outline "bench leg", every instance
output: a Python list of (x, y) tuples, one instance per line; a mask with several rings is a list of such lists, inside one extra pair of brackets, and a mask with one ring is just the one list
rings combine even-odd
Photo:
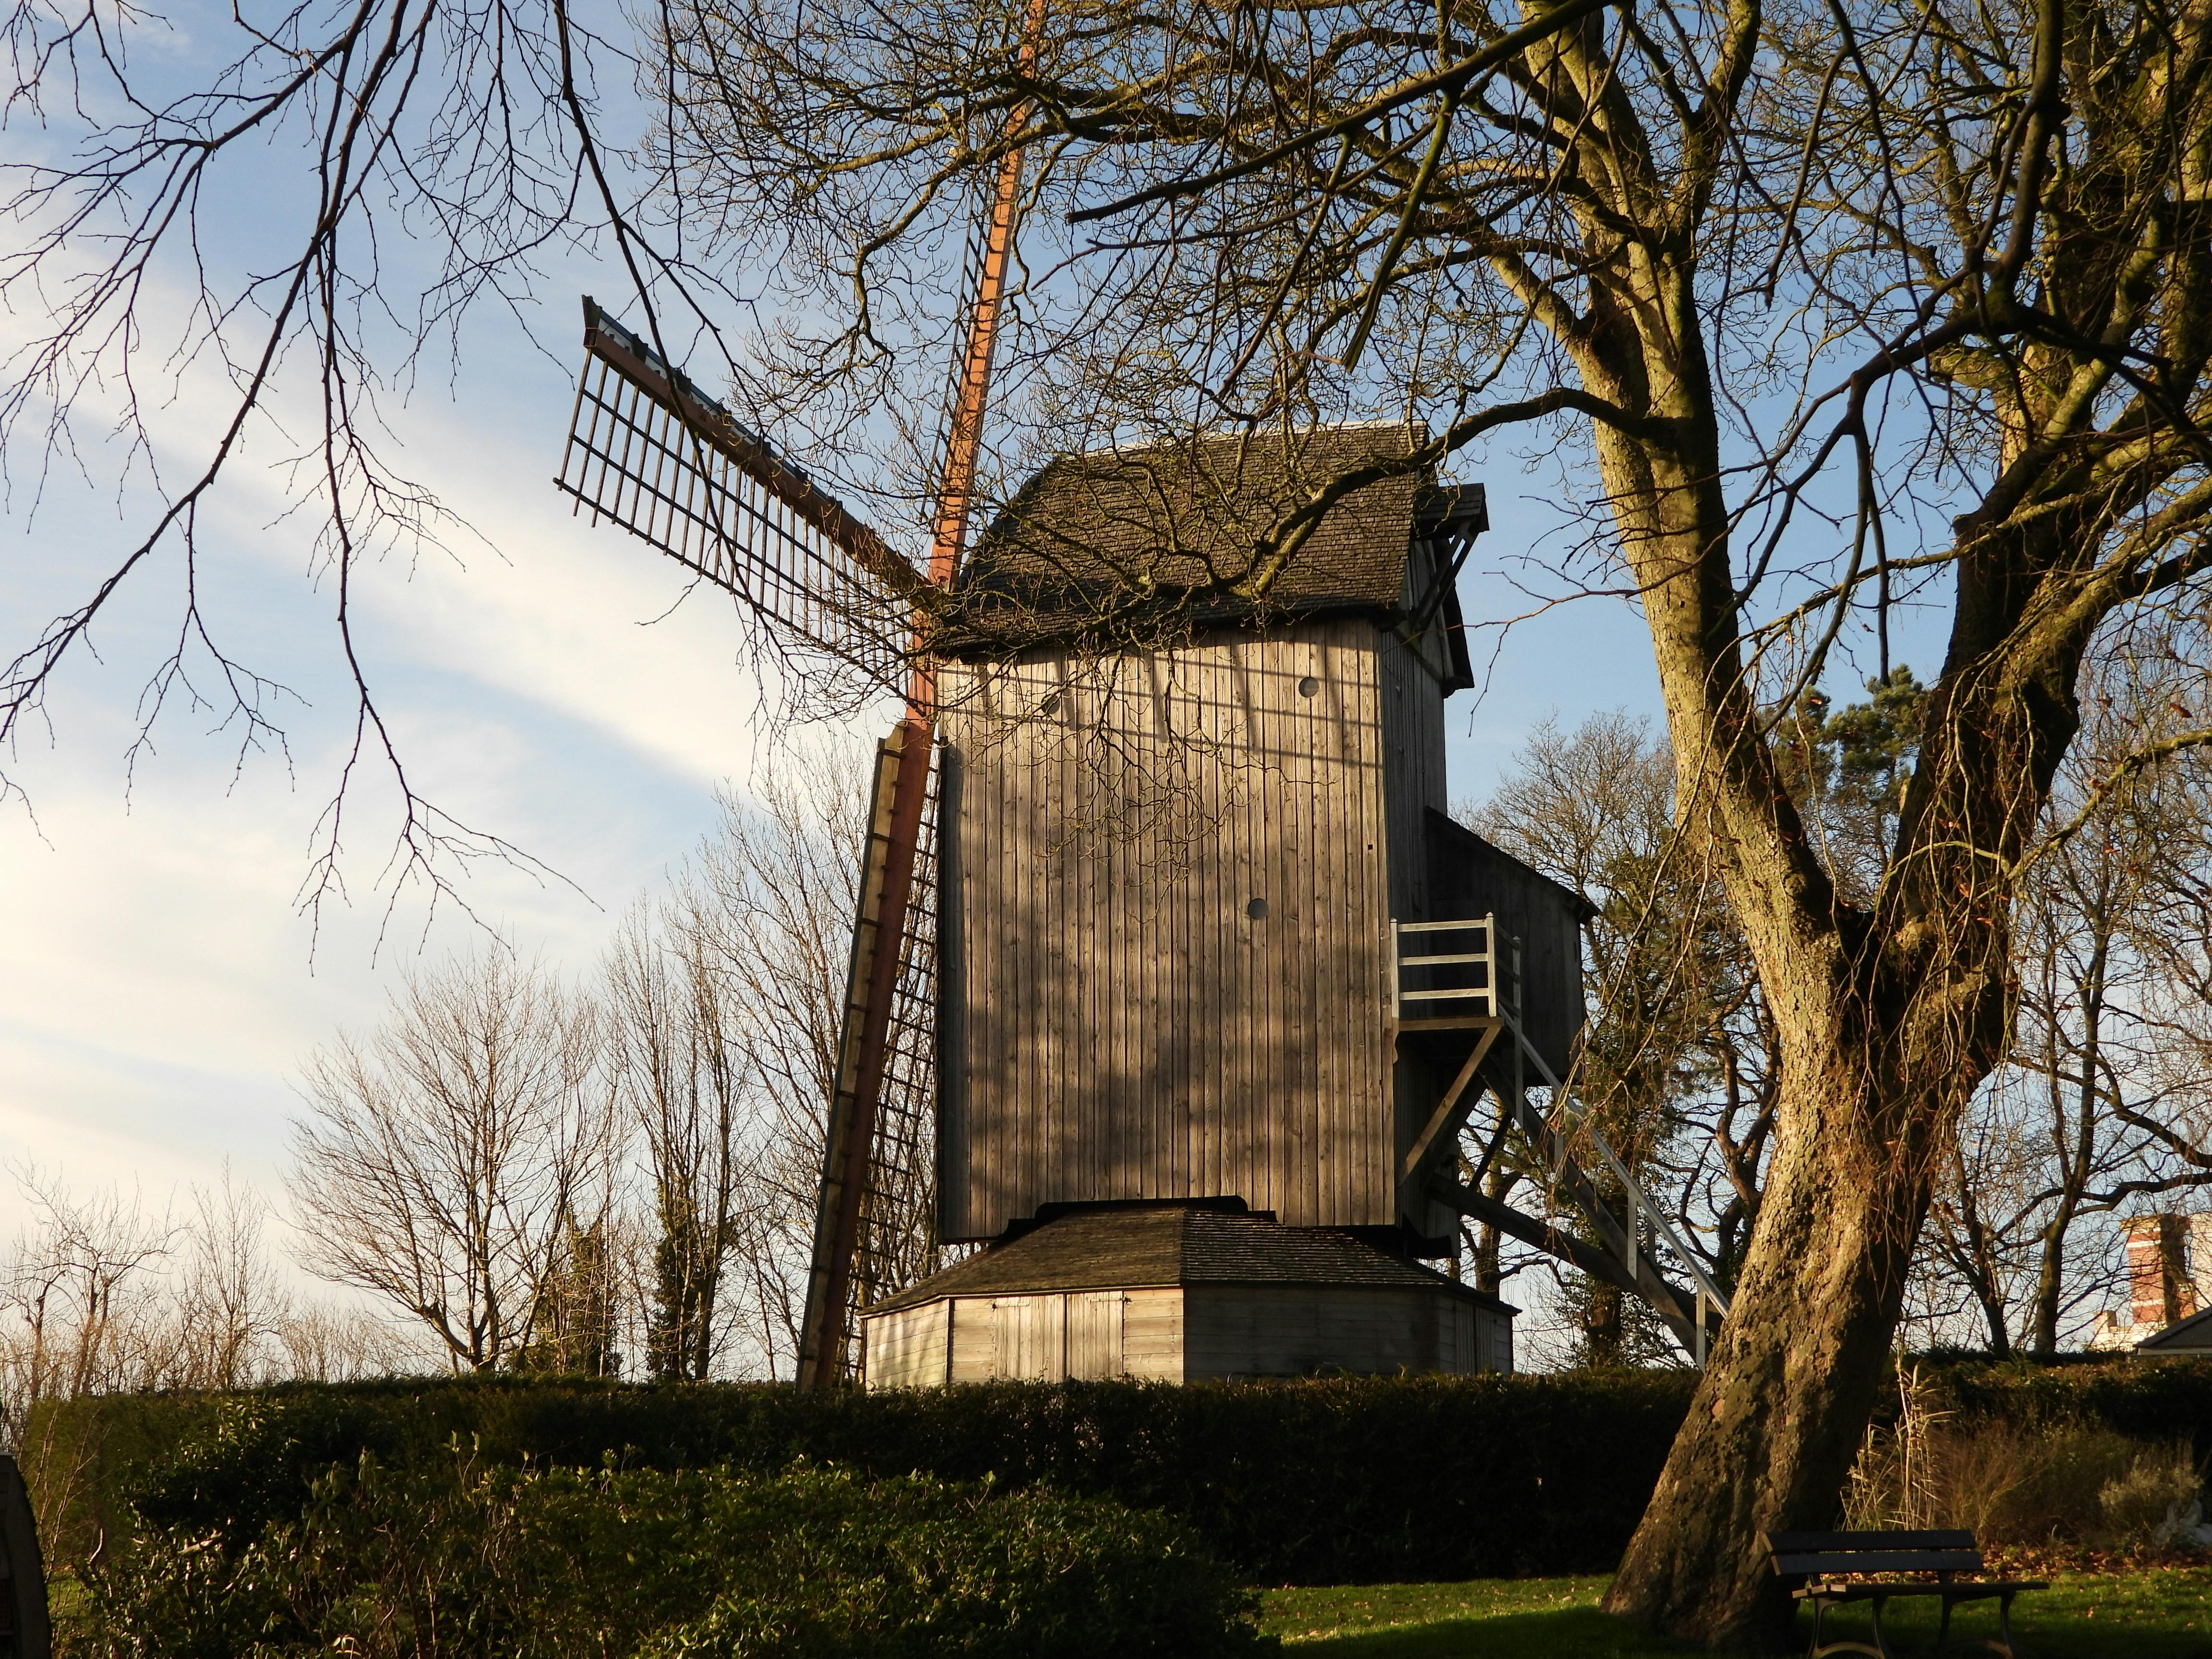
[[(1812, 1597), (1812, 1653), (1808, 1659), (1825, 1659), (1837, 1652), (1862, 1652), (1869, 1659), (1894, 1659), (1887, 1646), (1867, 1646), (1864, 1641), (1820, 1641), (1820, 1616), (1828, 1607), (1817, 1597)], [(1882, 1626), (1876, 1624), (1874, 1627), (1874, 1641), (1879, 1644), (1882, 1639)]]
[(1894, 1659), (1882, 1626), (1882, 1613), (1887, 1598), (1878, 1595), (1872, 1598), (1872, 1629), (1875, 1646), (1882, 1659)]
[(2001, 1641), (1990, 1643), (1990, 1646), (2002, 1656), (2002, 1659), (2017, 1659), (2016, 1645), (2009, 1625), (2009, 1609), (2014, 1599), (2014, 1593), (2007, 1593), (2000, 1595), (1999, 1617)]
[(1951, 1596), (1946, 1595), (1942, 1598), (1942, 1604), (1937, 1646), (1939, 1651), (1948, 1645), (1948, 1631), (1954, 1603)]
[(1821, 1634), (1826, 1602), (1818, 1597), (1808, 1598), (1814, 1612), (1814, 1626), (1809, 1659), (1827, 1659), (1828, 1656), (1848, 1654), (1869, 1656), (1869, 1659), (1894, 1659), (1881, 1628), (1877, 1610), (1874, 1632), (1875, 1645), (1848, 1640), (1823, 1644)]

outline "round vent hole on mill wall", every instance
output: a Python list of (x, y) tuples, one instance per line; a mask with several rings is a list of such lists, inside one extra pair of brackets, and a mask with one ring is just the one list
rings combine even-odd
[(1302, 697), (1311, 697), (1316, 695), (1320, 687), (1320, 683), (1317, 678), (1309, 675), (1300, 678), (1297, 684), (1297, 691)]
[(1268, 904), (1263, 898), (1255, 897), (1250, 900), (1245, 908), (1247, 915), (1250, 920), (1257, 921), (1265, 919), (1268, 913)]

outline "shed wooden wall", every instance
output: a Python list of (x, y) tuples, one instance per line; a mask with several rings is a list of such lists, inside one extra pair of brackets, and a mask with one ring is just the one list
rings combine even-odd
[(866, 1385), (872, 1389), (1001, 1381), (1131, 1378), (1182, 1382), (1249, 1376), (1300, 1376), (1322, 1371), (1462, 1373), (1512, 1370), (1511, 1316), (1442, 1291), (1304, 1285), (1187, 1287), (957, 1297), (864, 1318)]
[[(872, 1356), (872, 1334), (866, 1379), (869, 1388), (1023, 1380), (1043, 1381), (1127, 1379), (1182, 1382), (1182, 1291), (1170, 1288), (951, 1298), (931, 1306), (945, 1310), (945, 1326), (951, 1334), (950, 1364), (905, 1383), (888, 1367), (879, 1380)], [(911, 1309), (880, 1319), (912, 1318), (925, 1310)]]
[[(950, 1241), (992, 1237), (1046, 1203), (1233, 1195), (1293, 1226), (1388, 1224), (1395, 1220), (1384, 933), (1393, 903), (1419, 903), (1427, 881), (1422, 810), (1442, 789), (1441, 698), (1435, 678), (1371, 621), (1308, 621), (1267, 635), (1212, 635), (1177, 650), (1081, 666), (1049, 652), (1010, 666), (947, 672), (952, 782), (945, 814), (940, 932), (945, 966), (939, 1071), (940, 1235)], [(1409, 793), (1395, 784), (1401, 766), (1423, 781)]]

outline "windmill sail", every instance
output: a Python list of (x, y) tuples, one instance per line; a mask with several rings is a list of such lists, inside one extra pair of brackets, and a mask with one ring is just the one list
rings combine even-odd
[[(851, 665), (881, 686), (906, 691), (908, 714), (880, 750), (826, 1143), (797, 1371), (801, 1387), (823, 1386), (851, 1376), (855, 1310), (935, 1266), (933, 1205), (936, 989), (934, 675), (915, 626), (956, 574), (974, 501), (976, 464), (1018, 203), (1022, 152), (1012, 147), (1000, 159), (979, 244), (971, 244), (964, 330), (947, 405), (933, 544), (926, 575), (633, 334), (586, 300), (586, 362), (558, 484), (594, 516), (617, 523), (737, 596), (790, 641)], [(1044, 0), (1030, 0), (1023, 63), (1033, 65)], [(1030, 118), (1024, 105), (1009, 118), (1014, 132)]]
[(798, 467), (586, 297), (584, 343), (586, 354), (557, 485), (592, 516), (630, 532), (732, 595), (781, 633), (781, 644), (823, 653), (890, 686), (895, 684), (909, 655), (914, 607), (929, 585), (910, 563)]

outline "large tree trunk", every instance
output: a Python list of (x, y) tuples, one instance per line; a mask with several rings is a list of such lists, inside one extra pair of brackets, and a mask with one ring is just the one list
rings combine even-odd
[(1765, 1529), (1835, 1525), (1838, 1496), (1880, 1388), (1901, 1304), (1911, 1250), (1929, 1198), (1929, 1117), (1923, 1103), (1885, 1098), (1881, 1067), (1865, 1043), (1839, 1032), (1823, 1054), (1791, 1054), (1785, 1061), (1783, 1124), (1753, 1246), (1720, 1338), (1651, 1502), (1610, 1593), (1607, 1606), (1645, 1623), (1721, 1647), (1766, 1652), (1787, 1650), (1792, 1606), (1773, 1578), (1756, 1540)]
[(1870, 912), (1845, 905), (1806, 848), (1804, 834), (1741, 708), (1729, 706), (1732, 647), (1692, 668), (1714, 612), (1653, 589), (1648, 605), (1686, 788), (1699, 792), (1726, 846), (1728, 890), (1753, 948), (1780, 1034), (1783, 1082), (1775, 1153), (1753, 1238), (1723, 1332), (1607, 1605), (1643, 1623), (1734, 1650), (1774, 1653), (1789, 1648), (1791, 1607), (1765, 1560), (1763, 1532), (1834, 1526), (1842, 1487), (1882, 1378), (1922, 1224), (1963, 1108), (2003, 1052), (2011, 1003), (2006, 875), (2048, 790), (2052, 760), (2073, 727), (2070, 641), (2043, 641), (2037, 684), (2016, 682), (1996, 642), (2013, 635), (2025, 594), (1976, 592), (1969, 560), (1952, 652), (1935, 702), (1888, 879)]
[(1586, 385), (1650, 419), (1635, 441), (1601, 427), (1596, 445), (1624, 553), (1641, 590), (1680, 773), (1677, 810), (1711, 825), (1731, 904), (1753, 951), (1780, 1040), (1782, 1079), (1773, 1162), (1729, 1318), (1606, 1605), (1645, 1625), (1732, 1650), (1777, 1651), (1787, 1643), (1791, 1607), (1765, 1560), (1764, 1531), (1831, 1527), (1890, 1351), (1913, 1251), (1961, 1109), (2002, 1054), (2010, 1000), (2005, 864), (2022, 846), (2072, 722), (2070, 663), (2043, 654), (2044, 679), (2022, 685), (2008, 671), (2008, 652), (2032, 592), (2005, 580), (2004, 561), (1964, 558), (1951, 655), (1936, 690), (1891, 872), (1871, 910), (1845, 903), (1816, 854), (1764, 734), (1737, 628), (1708, 368), (1696, 328), (1650, 329), (1652, 317), (1688, 318), (1689, 276), (1628, 252), (1620, 287), (1632, 302), (1600, 307), (1579, 359)]

